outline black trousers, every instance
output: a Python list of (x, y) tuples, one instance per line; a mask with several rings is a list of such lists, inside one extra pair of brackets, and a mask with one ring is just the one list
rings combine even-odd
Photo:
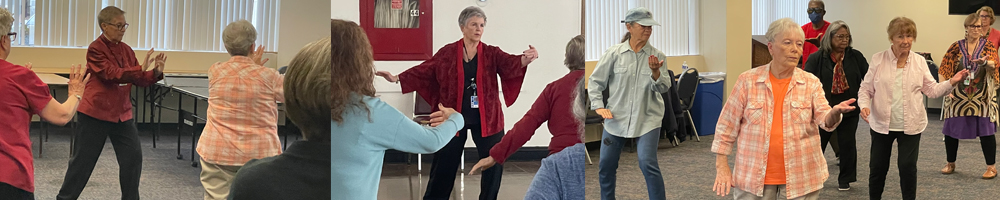
[[(835, 134), (839, 151), (840, 162), (839, 167), (840, 171), (838, 175), (838, 183), (845, 184), (856, 182), (857, 177), (857, 156), (856, 135), (859, 117), (859, 115), (844, 115), (842, 121), (836, 129), (837, 134)], [(820, 127), (821, 143), (824, 153), (828, 142), (834, 135), (832, 132), (827, 132)]]
[[(996, 160), (996, 154), (997, 148), (996, 143), (996, 139), (995, 135), (980, 137), (981, 142), (981, 146), (985, 159), (986, 164), (991, 165), (995, 164)], [(957, 152), (959, 144), (959, 140), (955, 138), (946, 135), (945, 140), (947, 158), (947, 162), (955, 162), (957, 158)]]
[(917, 166), (919, 147), (919, 143), (921, 134), (913, 135), (907, 135), (902, 132), (890, 131), (889, 134), (882, 134), (871, 130), (872, 143), (871, 148), (869, 189), (870, 199), (881, 199), (885, 184), (886, 176), (889, 167), (893, 141), (897, 141), (899, 152), (897, 158), (897, 163), (900, 180), (900, 186), (902, 194), (902, 199), (909, 200), (916, 199), (917, 177)]
[(0, 199), (9, 200), (34, 200), (35, 198), (33, 193), (21, 189), (13, 186), (6, 183), (0, 182)]
[(122, 195), (122, 199), (134, 200), (139, 198), (139, 187), (142, 164), (142, 152), (137, 130), (134, 119), (118, 123), (103, 121), (78, 112), (78, 128), (77, 135), (74, 139), (74, 147), (64, 181), (56, 199), (77, 199), (85, 187), (102, 152), (105, 142), (109, 137), (114, 148), (119, 166), (119, 178)]
[[(493, 146), (501, 141), (504, 134), (502, 132), (486, 137), (482, 137), (481, 125), (466, 125), (460, 132), (459, 136), (455, 137), (444, 147), (434, 154), (433, 162), (430, 171), (430, 175), (426, 191), (423, 199), (428, 200), (448, 200), (454, 186), (456, 174), (461, 163), (461, 158), (468, 135), (466, 130), (471, 130), (472, 138), (477, 148), (478, 156), (480, 159), (489, 157), (489, 153)], [(482, 200), (493, 200), (497, 199), (502, 177), (503, 166), (498, 164), (483, 171), (482, 176), (480, 198)]]

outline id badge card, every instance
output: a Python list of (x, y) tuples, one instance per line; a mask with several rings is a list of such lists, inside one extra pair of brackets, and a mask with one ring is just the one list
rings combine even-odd
[(470, 97), (470, 104), (471, 108), (478, 109), (479, 107), (479, 105), (478, 96), (474, 96), (476, 95)]

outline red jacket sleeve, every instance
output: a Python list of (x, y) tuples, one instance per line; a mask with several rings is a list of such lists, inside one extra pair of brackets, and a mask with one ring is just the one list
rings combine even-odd
[(526, 113), (502, 139), (500, 142), (495, 145), (490, 151), (490, 156), (494, 158), (498, 164), (503, 164), (508, 157), (514, 153), (528, 141), (539, 127), (550, 118), (552, 103), (552, 86), (550, 83), (532, 105), (531, 109)]
[(403, 93), (417, 92), (429, 103), (434, 111), (438, 110), (437, 104), (440, 103), (438, 99), (441, 83), (437, 82), (436, 74), (439, 67), (444, 67), (451, 66), (453, 63), (452, 54), (453, 45), (446, 45), (438, 50), (431, 59), (425, 61), (418, 65), (406, 70), (398, 75), (401, 87)]
[(500, 78), (502, 92), (506, 106), (511, 106), (516, 100), (518, 96), (527, 70), (527, 66), (522, 66), (521, 61), (521, 55), (514, 55), (503, 52), (500, 48), (493, 46), (488, 46), (483, 48), (485, 55), (491, 59), (492, 66), (495, 67)]
[(88, 50), (87, 55), (87, 64), (88, 72), (99, 79), (116, 83), (132, 83), (138, 86), (145, 87), (153, 84), (163, 76), (155, 77), (153, 71), (143, 71), (141, 66), (138, 65), (136, 60), (133, 59), (133, 63), (128, 63), (132, 66), (123, 66), (119, 67), (115, 61), (110, 58), (106, 54), (107, 51), (102, 51), (92, 45)]

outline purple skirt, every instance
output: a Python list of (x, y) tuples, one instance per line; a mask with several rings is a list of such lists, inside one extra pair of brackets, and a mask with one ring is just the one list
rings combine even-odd
[(943, 127), (943, 134), (958, 139), (974, 139), (978, 137), (995, 135), (996, 127), (994, 123), (989, 121), (991, 120), (985, 117), (971, 116), (964, 116), (962, 117), (954, 117), (945, 119)]

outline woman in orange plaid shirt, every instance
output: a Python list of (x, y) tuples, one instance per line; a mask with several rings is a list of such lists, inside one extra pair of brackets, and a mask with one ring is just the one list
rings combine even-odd
[(228, 53), (232, 56), (228, 61), (216, 63), (209, 68), (209, 94), (206, 125), (197, 145), (196, 149), (201, 158), (202, 171), (199, 177), (205, 190), (204, 199), (226, 199), (229, 194), (231, 183), (238, 170), (251, 159), (259, 159), (278, 155), (282, 153), (277, 131), (278, 110), (276, 102), (284, 101), (283, 83), (284, 77), (275, 70), (261, 66), (268, 61), (262, 58), (264, 46), (254, 47), (257, 33), (252, 24), (244, 19), (229, 24), (223, 32), (222, 38)]
[[(797, 67), (804, 43), (804, 34), (797, 24), (787, 17), (771, 23), (766, 34), (769, 51), (773, 59), (769, 64), (746, 71), (740, 75), (722, 111), (711, 150), (717, 154), (716, 166), (717, 174), (713, 190), (720, 196), (728, 194), (731, 187), (735, 187), (734, 199), (777, 199), (780, 190), (784, 190), (787, 199), (818, 199), (823, 183), (829, 176), (820, 145), (820, 136), (817, 126), (831, 132), (839, 125), (843, 113), (853, 111), (855, 98), (844, 101), (831, 108), (825, 97), (822, 83), (813, 75)], [(735, 145), (736, 151), (736, 161), (732, 172), (728, 164), (728, 157)]]

